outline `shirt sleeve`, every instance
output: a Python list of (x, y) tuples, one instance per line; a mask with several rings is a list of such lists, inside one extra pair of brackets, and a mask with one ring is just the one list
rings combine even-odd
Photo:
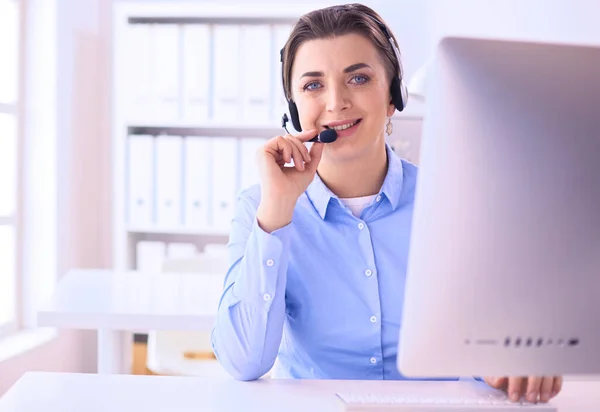
[(281, 343), (285, 313), (285, 303), (286, 275), (289, 259), (291, 224), (269, 234), (262, 230), (256, 220), (257, 201), (246, 190), (238, 198), (235, 215), (232, 224), (228, 247), (230, 267), (226, 276), (224, 286), (211, 336), (214, 353), (224, 368), (235, 378), (241, 380), (255, 380), (266, 374), (273, 366)]

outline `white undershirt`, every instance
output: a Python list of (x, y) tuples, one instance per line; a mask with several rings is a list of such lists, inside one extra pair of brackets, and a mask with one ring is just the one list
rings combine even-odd
[(373, 200), (377, 195), (370, 195), (368, 196), (359, 197), (351, 198), (340, 198), (340, 201), (351, 210), (354, 216), (358, 218), (361, 214), (364, 209), (371, 204)]

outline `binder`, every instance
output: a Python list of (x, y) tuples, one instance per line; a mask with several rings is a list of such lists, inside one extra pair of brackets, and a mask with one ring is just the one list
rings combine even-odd
[(266, 139), (260, 138), (240, 138), (240, 157), (239, 168), (240, 190), (246, 189), (260, 182), (260, 176), (255, 154), (266, 142)]
[(152, 73), (153, 97), (154, 105), (153, 116), (152, 120), (159, 122), (171, 122), (179, 119), (179, 110), (180, 100), (179, 85), (180, 75), (179, 70), (180, 54), (181, 54), (179, 25), (170, 25), (158, 24), (152, 26)]
[(182, 157), (183, 141), (181, 136), (171, 136), (163, 135), (156, 138), (156, 205), (156, 226), (163, 227), (169, 228), (178, 227), (182, 224)]
[(246, 123), (268, 124), (269, 119), (271, 87), (273, 87), (271, 69), (272, 71), (271, 38), (270, 29), (268, 25), (254, 25), (252, 26), (243, 26), (243, 32), (241, 44), (242, 60), (242, 69), (243, 80), (242, 85), (243, 91), (242, 121)]
[(234, 123), (240, 120), (239, 113), (240, 102), (239, 91), (240, 50), (240, 32), (238, 27), (233, 25), (216, 25), (214, 28), (214, 55), (212, 71), (214, 75), (213, 120), (217, 123)]
[(194, 244), (190, 243), (171, 242), (167, 244), (167, 257), (172, 259), (175, 258), (185, 258), (192, 257), (198, 254), (197, 248)]
[(127, 221), (130, 226), (139, 227), (149, 227), (153, 222), (153, 196), (154, 192), (153, 177), (154, 155), (154, 140), (152, 136), (146, 135), (130, 135), (127, 141), (127, 165), (126, 169), (127, 177)]
[(165, 260), (166, 250), (166, 246), (164, 242), (154, 241), (138, 241), (136, 247), (136, 270), (146, 273), (159, 273), (162, 271), (162, 267)]
[(212, 157), (212, 174), (211, 179), (213, 183), (212, 188), (212, 225), (215, 229), (229, 232), (230, 227), (234, 212), (237, 190), (238, 160), (237, 139), (233, 138), (224, 137), (220, 138), (213, 138)]
[(192, 122), (205, 122), (209, 120), (209, 116), (210, 80), (211, 76), (210, 71), (210, 30), (208, 25), (184, 25), (183, 31), (183, 119)]
[(188, 228), (200, 228), (204, 229), (210, 226), (209, 212), (211, 204), (210, 193), (210, 188), (212, 176), (211, 164), (212, 148), (211, 138), (205, 137), (195, 137), (193, 136), (184, 138), (184, 225)]
[(128, 25), (126, 39), (128, 52), (124, 69), (126, 78), (124, 94), (126, 98), (127, 104), (125, 110), (125, 117), (130, 123), (144, 122), (152, 118), (153, 110), (152, 87), (152, 78), (151, 74), (152, 64), (151, 52), (152, 36), (151, 25), (139, 24)]

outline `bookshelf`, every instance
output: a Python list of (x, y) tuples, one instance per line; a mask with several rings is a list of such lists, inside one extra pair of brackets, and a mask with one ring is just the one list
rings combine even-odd
[[(163, 2), (125, 2), (115, 4), (113, 19), (113, 126), (112, 131), (113, 165), (113, 262), (116, 270), (136, 269), (136, 246), (140, 241), (189, 242), (201, 250), (206, 243), (225, 243), (228, 238), (227, 218), (232, 213), (235, 196), (257, 173), (253, 168), (253, 153), (246, 153), (262, 141), (283, 133), (280, 118), (286, 107), (281, 89), (279, 51), (297, 17), (308, 11), (323, 6), (316, 4), (286, 4), (261, 7), (255, 3)], [(418, 116), (396, 116), (390, 143), (407, 157), (417, 157), (421, 120)], [(212, 199), (216, 191), (229, 186), (226, 202), (208, 200), (206, 218), (195, 220), (193, 225), (188, 218), (192, 207), (187, 190), (197, 186), (192, 178), (185, 180), (190, 168), (205, 164), (197, 185), (206, 185), (205, 193)], [(162, 221), (159, 217), (167, 208), (157, 196), (179, 189), (179, 201), (173, 202), (178, 217)], [(149, 196), (140, 196), (137, 202), (150, 208), (145, 215), (132, 206), (132, 188), (144, 186)], [(143, 163), (152, 177), (141, 185), (132, 180), (134, 164)], [(168, 150), (173, 154), (167, 167), (163, 158)], [(133, 141), (145, 150), (134, 152)], [(189, 153), (193, 145), (198, 156)], [(213, 224), (218, 214), (220, 224)]]

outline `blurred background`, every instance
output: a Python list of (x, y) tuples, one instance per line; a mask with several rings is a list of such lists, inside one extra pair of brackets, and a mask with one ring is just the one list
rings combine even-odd
[[(71, 268), (97, 268), (159, 272), (167, 258), (194, 255), (208, 246), (225, 245), (238, 191), (258, 181), (253, 153), (264, 140), (281, 133), (280, 120), (286, 107), (281, 90), (279, 51), (296, 19), (306, 11), (338, 3), (323, 1), (221, 1), (29, 0), (0, 0), (0, 396), (27, 370), (90, 372), (96, 371), (96, 337), (94, 332), (67, 331), (36, 327), (36, 310), (53, 292), (59, 278)], [(388, 141), (401, 156), (418, 165), (421, 129), (426, 103), (423, 86), (426, 82), (427, 64), (441, 36), (458, 35), (593, 44), (600, 44), (600, 3), (591, 0), (391, 0), (363, 1), (381, 15), (397, 37), (412, 96), (407, 109), (393, 118), (394, 130)]]

